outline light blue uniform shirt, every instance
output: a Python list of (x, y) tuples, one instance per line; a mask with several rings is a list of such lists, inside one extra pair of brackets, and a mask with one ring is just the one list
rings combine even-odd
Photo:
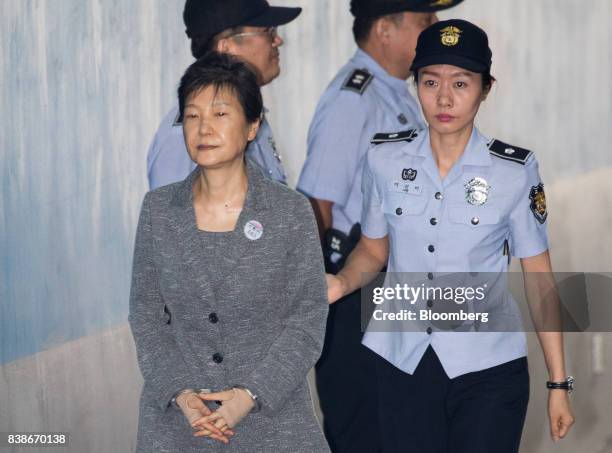
[[(535, 256), (547, 250), (546, 212), (535, 208), (531, 196), (543, 190), (536, 160), (531, 152), (508, 147), (495, 154), (489, 148), (490, 142), (475, 127), (465, 151), (443, 180), (440, 176), (431, 150), (428, 130), (420, 130), (412, 142), (398, 141), (373, 146), (367, 154), (364, 167), (362, 232), (366, 237), (379, 238), (389, 235), (390, 249), (387, 274), (396, 272), (421, 273), (425, 281), (429, 274), (445, 273), (464, 272), (507, 272), (509, 259), (504, 254), (504, 242), (508, 239), (511, 255), (520, 258)], [(362, 343), (406, 373), (413, 373), (430, 343), (450, 378), (491, 367), (525, 356), (527, 352), (525, 335), (520, 329), (510, 332), (451, 332), (434, 329), (430, 335), (425, 331), (432, 325), (425, 321), (416, 321), (422, 323), (422, 330), (391, 332), (373, 331), (371, 322)], [(480, 177), (491, 187), (485, 201), (480, 205), (468, 202), (466, 184)], [(514, 158), (523, 152), (524, 159)], [(409, 173), (413, 181), (406, 178)]]
[[(307, 155), (297, 186), (298, 190), (310, 197), (333, 202), (333, 227), (347, 234), (354, 224), (360, 221), (362, 200), (361, 181), (363, 158), (375, 133), (386, 131), (391, 132), (404, 128), (417, 128), (423, 126), (419, 106), (408, 90), (407, 82), (389, 75), (375, 60), (359, 48), (352, 58), (339, 72), (324, 92), (319, 102), (309, 129)], [(362, 84), (361, 89), (347, 89), (347, 85), (357, 70), (364, 70), (372, 76)]]
[[(191, 159), (186, 148), (181, 124), (177, 122), (179, 108), (177, 103), (165, 117), (162, 121), (149, 148), (147, 156), (147, 171), (150, 188), (152, 190), (158, 187), (183, 180), (189, 175), (196, 165)], [(286, 184), (286, 177), (279, 154), (276, 147), (270, 126), (264, 116), (256, 138), (247, 146), (246, 157), (256, 164), (272, 179)]]

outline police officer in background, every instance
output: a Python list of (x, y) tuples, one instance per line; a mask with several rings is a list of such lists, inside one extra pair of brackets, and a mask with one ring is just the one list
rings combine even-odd
[[(409, 92), (407, 83), (418, 37), (421, 31), (437, 21), (436, 12), (456, 5), (463, 0), (351, 0), (351, 12), (354, 17), (353, 33), (358, 49), (352, 58), (339, 72), (321, 97), (309, 130), (307, 158), (297, 188), (311, 199), (319, 225), (328, 272), (338, 273), (360, 236), (362, 159), (374, 134), (380, 132), (424, 127), (418, 104)], [(323, 354), (316, 367), (317, 386), (324, 418), (324, 429), (333, 452), (379, 452), (379, 438), (376, 412), (374, 354), (361, 345), (360, 310), (359, 291), (335, 303), (330, 310)]]
[[(232, 54), (244, 60), (258, 71), (260, 86), (264, 86), (276, 78), (280, 72), (280, 62), (279, 49), (284, 42), (277, 33), (276, 27), (291, 22), (301, 13), (301, 8), (271, 7), (266, 0), (187, 0), (183, 15), (187, 35), (191, 40), (191, 52), (196, 59), (211, 51)], [(182, 180), (195, 168), (195, 164), (190, 158), (185, 146), (178, 104), (175, 104), (162, 121), (149, 149), (147, 157), (147, 171), (149, 183), (151, 189)], [(263, 169), (269, 177), (286, 184), (286, 177), (270, 127), (264, 115), (257, 136), (249, 145), (246, 156)]]

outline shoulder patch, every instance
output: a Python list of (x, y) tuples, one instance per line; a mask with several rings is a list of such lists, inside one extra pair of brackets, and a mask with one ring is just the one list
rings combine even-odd
[(405, 141), (409, 143), (413, 141), (418, 135), (416, 129), (412, 129), (408, 130), (394, 133), (379, 133), (374, 136), (371, 141), (371, 144), (377, 145), (382, 143), (395, 142)]
[(181, 112), (178, 112), (172, 125), (172, 127), (182, 126), (182, 119), (180, 113)]
[(342, 86), (342, 90), (349, 90), (354, 91), (362, 95), (370, 83), (374, 77), (374, 76), (364, 69), (356, 69), (351, 73)]
[(520, 164), (524, 166), (529, 158), (533, 153), (529, 150), (509, 145), (505, 143), (498, 140), (493, 140), (489, 145), (490, 154), (502, 159), (512, 161)]

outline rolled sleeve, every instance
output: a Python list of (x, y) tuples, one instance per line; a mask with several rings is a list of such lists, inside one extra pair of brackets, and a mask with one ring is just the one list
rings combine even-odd
[(541, 190), (541, 197), (545, 200), (541, 178), (539, 174), (537, 160), (533, 157), (526, 163), (525, 174), (520, 186), (514, 206), (509, 216), (510, 236), (511, 249), (512, 255), (518, 258), (525, 258), (538, 255), (548, 250), (547, 221), (547, 212), (543, 215), (539, 213), (532, 198)]
[(363, 137), (367, 119), (365, 102), (357, 94), (341, 92), (321, 113), (316, 113), (309, 133), (307, 157), (298, 182), (298, 190), (312, 198), (330, 201), (341, 206), (346, 206), (360, 159), (365, 150), (359, 148), (363, 145)]

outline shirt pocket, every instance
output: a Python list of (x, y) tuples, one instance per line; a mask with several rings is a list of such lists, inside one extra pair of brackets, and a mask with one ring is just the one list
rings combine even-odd
[(412, 226), (418, 225), (417, 218), (424, 213), (427, 203), (426, 198), (422, 195), (415, 195), (391, 192), (387, 192), (383, 199), (382, 206), (382, 210), (388, 222), (392, 227), (403, 228), (408, 228)]

